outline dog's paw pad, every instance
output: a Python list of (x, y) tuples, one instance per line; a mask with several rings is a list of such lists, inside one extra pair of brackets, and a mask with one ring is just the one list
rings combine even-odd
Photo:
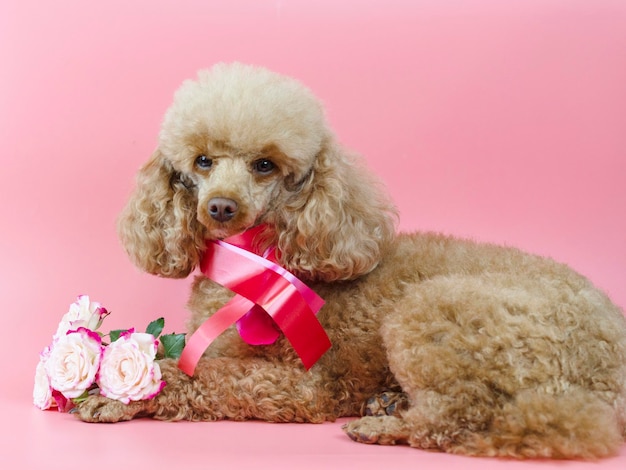
[(368, 399), (364, 404), (361, 411), (361, 416), (398, 416), (403, 411), (407, 409), (409, 404), (407, 395), (402, 392), (389, 392), (383, 392)]
[(342, 428), (349, 438), (356, 442), (368, 444), (377, 444), (378, 438), (375, 434), (373, 435), (368, 433), (359, 426), (357, 420), (352, 422), (344, 425)]

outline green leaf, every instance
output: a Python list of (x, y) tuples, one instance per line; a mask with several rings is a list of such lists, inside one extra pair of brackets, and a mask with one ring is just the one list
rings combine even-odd
[(157, 339), (162, 332), (164, 327), (164, 318), (162, 317), (158, 319), (151, 322), (148, 326), (146, 330), (146, 333), (152, 334)]
[(168, 334), (164, 335), (160, 338), (164, 351), (164, 357), (169, 358), (178, 359), (180, 356), (185, 345), (185, 334)]
[(72, 399), (72, 402), (77, 405), (78, 404), (84, 401), (88, 398), (89, 394), (88, 390), (85, 390), (81, 395)]
[(118, 338), (119, 340), (120, 335), (129, 330), (127, 329), (120, 329), (118, 330), (111, 330), (109, 334), (109, 335), (111, 342), (113, 342), (117, 341)]

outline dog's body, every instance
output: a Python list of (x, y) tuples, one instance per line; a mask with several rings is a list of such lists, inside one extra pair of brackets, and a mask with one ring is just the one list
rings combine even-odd
[[(214, 342), (199, 363), (194, 377), (187, 377), (171, 359), (160, 362), (167, 386), (155, 399), (126, 404), (94, 396), (80, 406), (77, 415), (86, 421), (117, 421), (145, 415), (168, 420), (259, 419), (280, 422), (320, 422), (344, 416), (359, 416), (369, 398), (390, 390), (389, 396), (408, 396), (408, 410), (389, 408), (346, 424), (346, 433), (356, 441), (386, 444), (400, 443), (458, 453), (521, 457), (595, 458), (616, 453), (626, 434), (626, 322), (620, 309), (585, 279), (562, 264), (515, 250), (430, 234), (394, 234), (394, 209), (370, 175), (337, 145), (315, 98), (297, 82), (261, 69), (235, 64), (218, 66), (182, 86), (165, 118), (158, 150), (140, 172), (138, 186), (120, 221), (121, 237), (132, 259), (145, 271), (168, 277), (185, 277), (200, 263), (206, 239), (224, 238), (263, 223), (269, 227), (258, 243), (278, 247), (280, 264), (302, 278), (327, 302), (317, 316), (332, 341), (332, 348), (307, 372), (284, 336), (270, 346), (246, 345), (232, 327)], [(198, 276), (192, 288), (190, 332), (195, 330), (233, 295), (204, 276)]]

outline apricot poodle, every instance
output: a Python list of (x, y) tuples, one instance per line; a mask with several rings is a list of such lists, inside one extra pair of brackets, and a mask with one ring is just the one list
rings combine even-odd
[[(262, 224), (267, 227), (257, 242), (277, 249), (279, 263), (314, 289), (327, 302), (317, 315), (333, 345), (308, 372), (283, 335), (271, 345), (255, 346), (243, 342), (235, 328), (230, 328), (207, 349), (192, 378), (178, 369), (176, 360), (163, 360), (160, 365), (167, 385), (155, 399), (127, 404), (93, 395), (76, 412), (84, 421), (111, 422), (149, 416), (160, 420), (264, 420), (274, 422), (318, 422), (361, 416), (343, 427), (350, 438), (363, 443), (400, 444), (461, 454), (523, 458), (597, 458), (617, 453), (626, 435), (626, 322), (622, 311), (586, 279), (562, 264), (512, 249), (467, 241), (432, 233), (395, 234), (396, 211), (375, 177), (339, 145), (326, 121), (323, 108), (309, 90), (296, 81), (260, 68), (238, 64), (219, 64), (183, 84), (165, 116), (156, 151), (139, 172), (137, 185), (119, 221), (120, 238), (134, 263), (146, 272), (172, 278), (186, 278), (199, 264), (208, 240), (226, 238)], [(191, 333), (234, 294), (202, 275), (196, 275), (189, 303)]]

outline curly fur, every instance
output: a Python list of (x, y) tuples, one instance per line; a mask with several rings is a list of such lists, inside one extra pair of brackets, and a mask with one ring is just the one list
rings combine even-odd
[[(626, 323), (622, 311), (582, 276), (562, 264), (516, 250), (426, 233), (394, 234), (395, 210), (375, 178), (338, 145), (313, 94), (298, 82), (263, 69), (237, 64), (219, 64), (182, 85), (165, 117), (156, 152), (139, 173), (137, 186), (119, 221), (120, 236), (132, 260), (145, 271), (167, 277), (186, 277), (199, 263), (206, 239), (224, 238), (261, 223), (270, 227), (259, 242), (278, 246), (281, 264), (303, 278), (327, 301), (318, 316), (334, 345), (310, 371), (305, 371), (285, 337), (268, 346), (247, 346), (232, 327), (215, 341), (201, 359), (194, 377), (185, 376), (171, 359), (160, 363), (168, 385), (155, 399), (125, 404), (94, 395), (79, 406), (77, 416), (86, 421), (120, 421), (143, 415), (165, 420), (260, 419), (277, 422), (319, 422), (345, 416), (358, 416), (368, 398), (388, 390), (401, 391), (410, 404), (391, 415), (364, 416), (344, 426), (353, 440), (369, 443), (399, 444), (471, 455), (594, 459), (616, 453), (626, 435)], [(189, 303), (191, 332), (233, 295), (203, 276), (196, 276)], [(227, 198), (237, 209), (225, 219), (216, 218), (210, 208), (215, 198)]]

